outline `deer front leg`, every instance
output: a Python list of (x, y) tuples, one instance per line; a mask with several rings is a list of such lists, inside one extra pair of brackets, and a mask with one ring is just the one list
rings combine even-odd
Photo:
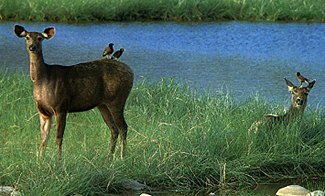
[(58, 151), (59, 159), (60, 161), (62, 158), (62, 146), (64, 131), (66, 123), (66, 117), (67, 113), (65, 112), (60, 112), (55, 114), (56, 120), (56, 142), (58, 147)]
[(42, 159), (45, 149), (47, 140), (50, 132), (51, 126), (51, 121), (52, 117), (50, 116), (44, 116), (40, 114), (40, 131), (41, 137), (40, 154), (40, 159)]

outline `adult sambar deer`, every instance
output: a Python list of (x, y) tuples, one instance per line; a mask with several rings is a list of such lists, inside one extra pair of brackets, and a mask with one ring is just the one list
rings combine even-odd
[(287, 124), (291, 121), (296, 118), (302, 117), (305, 109), (307, 105), (307, 99), (309, 91), (312, 89), (316, 81), (316, 80), (310, 81), (312, 82), (307, 82), (308, 84), (306, 87), (302, 86), (298, 87), (296, 86), (290, 81), (285, 78), (284, 79), (288, 88), (288, 90), (291, 94), (291, 104), (288, 111), (283, 115), (279, 115), (269, 114), (266, 115), (261, 119), (254, 122), (249, 129), (249, 132), (257, 133), (257, 132), (262, 125), (266, 125), (266, 128), (269, 129), (275, 124), (284, 123), (282, 124)]
[(15, 25), (13, 30), (18, 37), (25, 37), (27, 49), (29, 55), (30, 69), (30, 77), (33, 83), (33, 91), (34, 99), (40, 118), (40, 131), (41, 135), (40, 156), (42, 158), (44, 152), (47, 139), (50, 131), (52, 116), (55, 116), (56, 124), (56, 141), (58, 148), (59, 159), (62, 159), (62, 144), (66, 121), (67, 112), (79, 112), (89, 110), (95, 107), (98, 108), (107, 126), (111, 129), (110, 154), (114, 154), (117, 139), (120, 133), (121, 141), (121, 159), (125, 154), (127, 131), (127, 125), (124, 118), (124, 107), (128, 96), (132, 88), (134, 75), (129, 66), (121, 62), (112, 60), (106, 58), (102, 59), (78, 64), (70, 66), (54, 65), (49, 65), (44, 62), (42, 51), (42, 41), (53, 37), (55, 33), (54, 27), (46, 28), (43, 33), (35, 32), (28, 32), (23, 26)]

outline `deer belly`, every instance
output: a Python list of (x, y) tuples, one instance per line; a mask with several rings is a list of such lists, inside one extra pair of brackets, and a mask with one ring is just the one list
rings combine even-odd
[(91, 104), (84, 105), (80, 105), (72, 104), (72, 106), (70, 107), (68, 112), (79, 112), (86, 111), (92, 109), (98, 105), (96, 104), (89, 105)]
[(69, 112), (77, 112), (86, 111), (91, 109), (99, 105), (99, 102), (96, 100), (87, 99), (81, 96), (82, 97), (72, 99), (70, 102), (69, 107)]
[(42, 99), (38, 99), (38, 96), (35, 96), (34, 99), (38, 108), (39, 111), (43, 114), (48, 116), (52, 115), (56, 112), (58, 111), (75, 112), (87, 111), (99, 105), (98, 101), (96, 100), (87, 99), (81, 96), (79, 97), (67, 97), (63, 95), (59, 96), (54, 96), (48, 99), (47, 100), (48, 97), (44, 95)]

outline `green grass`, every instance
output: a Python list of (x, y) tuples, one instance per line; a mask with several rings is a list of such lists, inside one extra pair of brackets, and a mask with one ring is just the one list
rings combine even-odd
[[(69, 114), (63, 145), (63, 161), (57, 161), (54, 124), (43, 161), (37, 160), (40, 141), (38, 116), (32, 97), (32, 86), (28, 76), (24, 74), (10, 74), (3, 71), (0, 74), (0, 130), (1, 134), (0, 141), (0, 185), (11, 185), (28, 195), (71, 195), (75, 193), (86, 195), (93, 195), (121, 191), (126, 180), (133, 179), (158, 189), (165, 190), (201, 191), (205, 192), (231, 190), (238, 195), (257, 195), (250, 192), (257, 184), (285, 181), (299, 182), (315, 189), (325, 189), (325, 155), (325, 117), (319, 108), (318, 112), (310, 111), (305, 115), (303, 123), (295, 122), (286, 127), (280, 127), (276, 130), (255, 135), (249, 135), (247, 130), (253, 121), (267, 111), (274, 111), (274, 107), (253, 97), (240, 103), (234, 102), (231, 96), (223, 92), (198, 94), (185, 85), (175, 84), (172, 79), (164, 79), (160, 82), (153, 83), (143, 80), (136, 83), (126, 105), (126, 119), (129, 125), (127, 155), (125, 160), (119, 160), (118, 156), (110, 162), (107, 158), (110, 133), (97, 110), (80, 113)], [(284, 110), (281, 106), (275, 106), (275, 112)], [(118, 148), (116, 154), (120, 153)]]
[(58, 0), (26, 0), (22, 1), (14, 0), (2, 0), (0, 3), (0, 20), (19, 20), (42, 21), (75, 22), (90, 21), (124, 21), (147, 20), (178, 21), (209, 21), (232, 20), (272, 21), (317, 21), (324, 22), (325, 18), (325, 4), (323, 0), (217, 0), (142, 0), (86, 0), (80, 1)]

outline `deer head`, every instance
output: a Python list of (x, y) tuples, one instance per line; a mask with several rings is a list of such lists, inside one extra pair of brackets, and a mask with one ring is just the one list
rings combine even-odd
[(36, 53), (41, 51), (42, 49), (41, 44), (44, 39), (50, 39), (54, 36), (55, 32), (55, 31), (54, 27), (50, 27), (45, 29), (43, 33), (33, 32), (29, 32), (23, 27), (19, 25), (15, 25), (14, 27), (14, 31), (17, 36), (20, 37), (25, 37), (26, 41), (26, 46), (28, 51), (30, 52), (34, 52)]
[(306, 107), (307, 103), (307, 99), (309, 92), (313, 87), (316, 81), (317, 80), (313, 80), (311, 83), (310, 81), (306, 87), (302, 86), (298, 87), (296, 86), (290, 81), (285, 78), (284, 78), (288, 87), (288, 91), (291, 92), (292, 95), (291, 102), (292, 107), (298, 109), (303, 109)]

